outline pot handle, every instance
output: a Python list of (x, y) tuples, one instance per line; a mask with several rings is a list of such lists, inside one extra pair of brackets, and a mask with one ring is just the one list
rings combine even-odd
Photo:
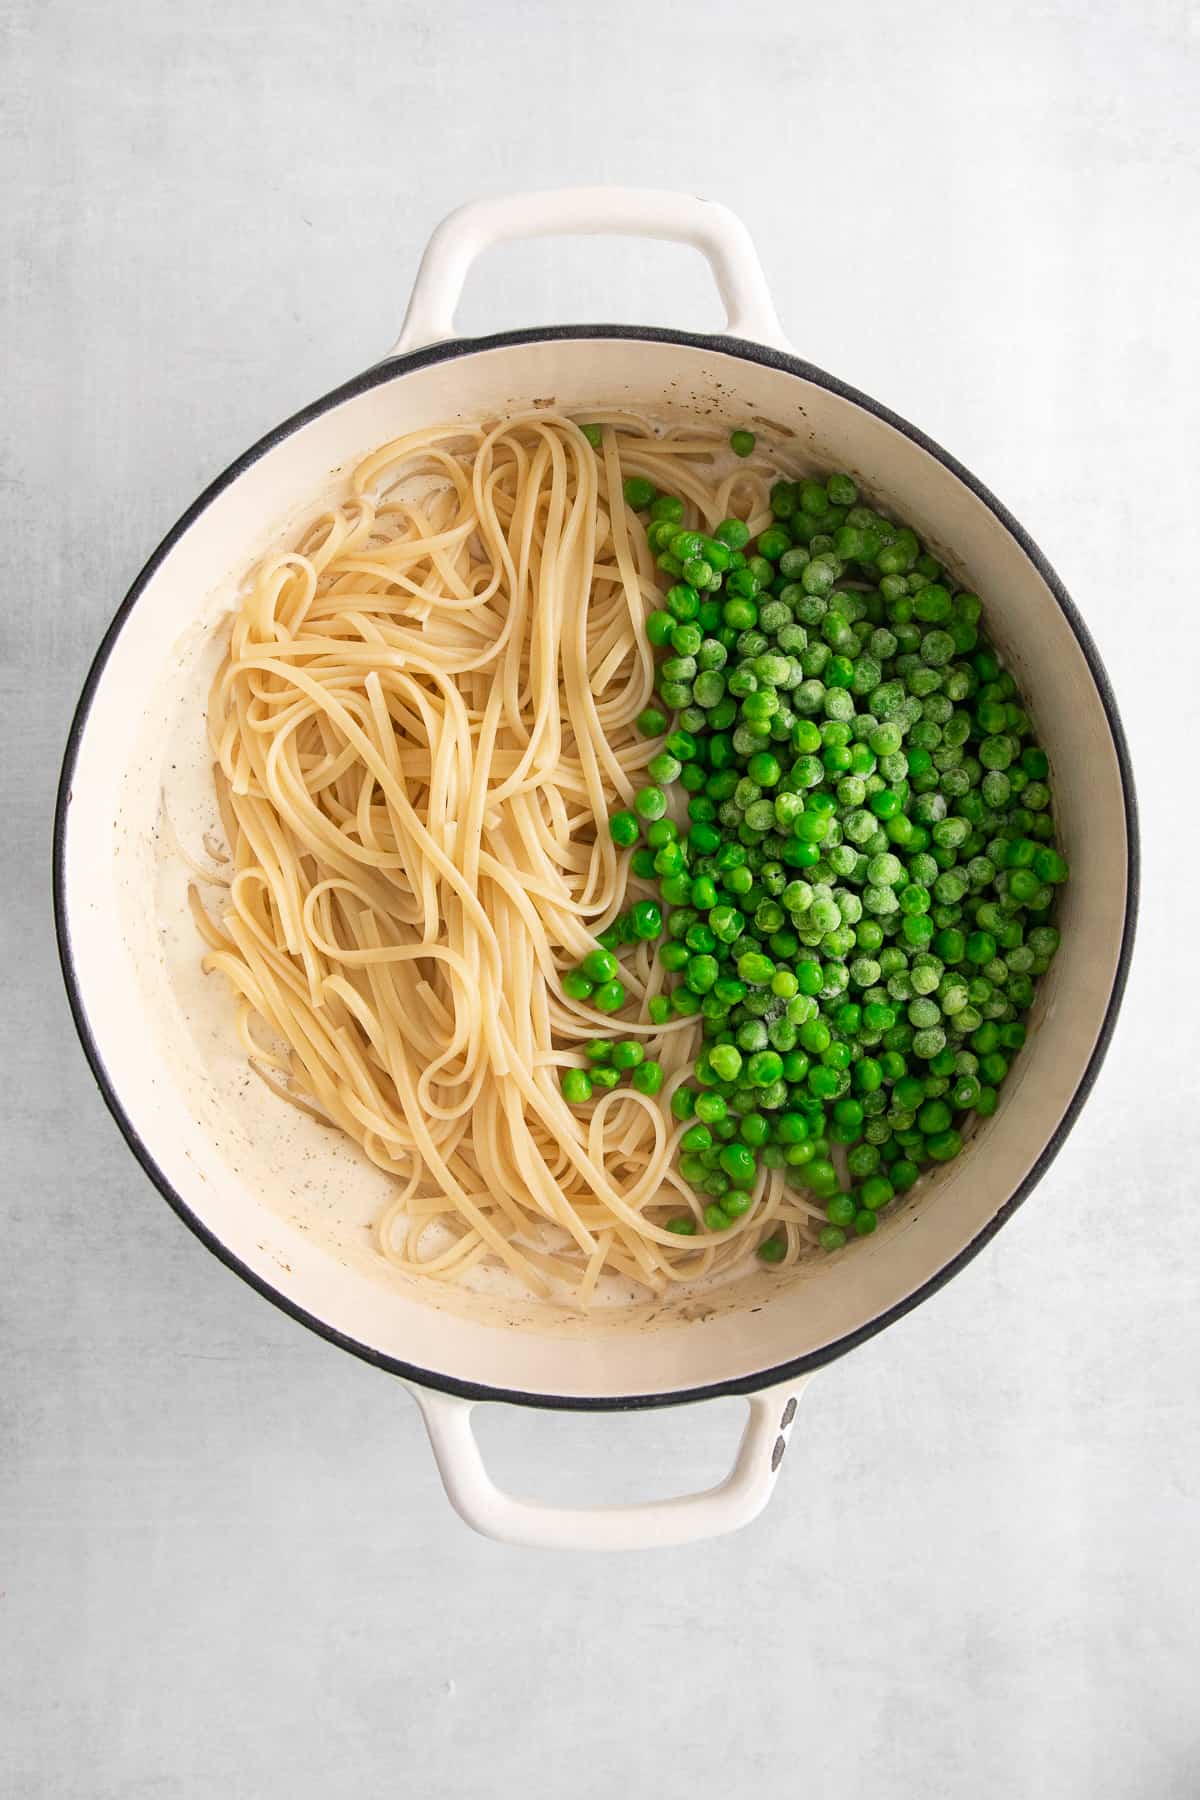
[(607, 234), (654, 238), (690, 244), (707, 259), (725, 309), (728, 335), (783, 347), (786, 343), (751, 236), (742, 221), (726, 207), (682, 192), (612, 186), (552, 190), (479, 199), (454, 210), (434, 229), (419, 267), (400, 335), (388, 356), (396, 356), (455, 336), (454, 315), (468, 272), (479, 254), (502, 242), (546, 236)]
[(803, 1376), (748, 1396), (749, 1415), (731, 1472), (718, 1485), (699, 1493), (623, 1506), (582, 1507), (549, 1505), (515, 1496), (496, 1486), (487, 1471), (470, 1421), (475, 1402), (405, 1382), (420, 1407), (446, 1494), (464, 1521), (480, 1534), (507, 1543), (535, 1548), (610, 1551), (665, 1547), (714, 1537), (746, 1525), (762, 1511), (771, 1495), (795, 1416), (798, 1396), (810, 1377)]

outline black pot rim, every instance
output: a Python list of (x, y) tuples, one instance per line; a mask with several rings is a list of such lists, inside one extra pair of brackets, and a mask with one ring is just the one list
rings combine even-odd
[[(134, 581), (106, 631), (89, 670), (71, 724), (58, 787), (53, 834), (53, 904), (59, 956), (74, 1023), (100, 1094), (135, 1158), (172, 1209), (215, 1256), (275, 1306), (333, 1344), (394, 1375), (466, 1399), (589, 1412), (647, 1409), (752, 1392), (811, 1373), (871, 1338), (934, 1294), (982, 1250), (1045, 1175), (1078, 1117), (1106, 1055), (1126, 985), (1139, 898), (1139, 849), (1136, 793), (1128, 750), (1109, 677), (1086, 625), (1049, 562), (1027, 532), (980, 480), (918, 428), (865, 394), (792, 354), (740, 339), (655, 328), (600, 324), (520, 329), (472, 339), (456, 338), (380, 363), (339, 386), (276, 427), (235, 460), (204, 490), (161, 541)], [(901, 1301), (829, 1345), (757, 1373), (670, 1392), (598, 1397), (531, 1393), (460, 1380), (407, 1363), (339, 1331), (286, 1296), (247, 1265), (195, 1213), (164, 1176), (125, 1109), (104, 1062), (85, 1010), (72, 952), (65, 888), (65, 841), (72, 782), (84, 728), (103, 672), (128, 615), (169, 552), (212, 502), (272, 448), (312, 420), (361, 393), (427, 365), (512, 345), (597, 338), (661, 342), (710, 350), (796, 375), (875, 415), (939, 461), (985, 505), (1030, 559), (1054, 596), (1085, 657), (1106, 715), (1121, 775), (1127, 839), (1126, 906), (1118, 961), (1102, 1026), (1087, 1065), (1057, 1127), (1021, 1184), (969, 1244)]]

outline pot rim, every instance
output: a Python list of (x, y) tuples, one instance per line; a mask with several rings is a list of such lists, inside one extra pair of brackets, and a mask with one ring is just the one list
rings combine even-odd
[[(583, 324), (522, 328), (474, 338), (455, 337), (378, 363), (318, 398), (264, 435), (220, 473), (173, 525), (139, 571), (109, 625), (91, 663), (70, 726), (57, 790), (53, 834), (53, 909), (59, 959), (74, 1025), (101, 1096), (132, 1154), (165, 1201), (210, 1252), (272, 1304), (327, 1341), (400, 1378), (471, 1401), (518, 1404), (552, 1410), (599, 1412), (639, 1410), (744, 1395), (811, 1373), (870, 1339), (930, 1297), (971, 1261), (1008, 1220), (1049, 1169), (1076, 1120), (1106, 1057), (1126, 985), (1139, 903), (1139, 848), (1137, 799), (1128, 748), (1107, 671), (1083, 619), (1048, 560), (1023, 527), (979, 479), (919, 428), (857, 389), (789, 352), (734, 337), (631, 325)], [(970, 1243), (899, 1302), (828, 1345), (755, 1374), (664, 1393), (599, 1396), (539, 1394), (465, 1381), (409, 1364), (347, 1334), (288, 1297), (252, 1269), (194, 1211), (161, 1171), (115, 1088), (86, 1011), (72, 951), (66, 877), (66, 837), (72, 782), (94, 696), (126, 619), (172, 549), (214, 500), (273, 448), (314, 419), (366, 391), (427, 365), (508, 346), (596, 338), (658, 342), (711, 350), (795, 375), (876, 416), (937, 460), (982, 502), (1026, 554), (1052, 593), (1085, 658), (1104, 710), (1120, 773), (1127, 841), (1126, 900), (1117, 964), (1102, 1024), (1087, 1064), (1057, 1126), (1021, 1183)]]

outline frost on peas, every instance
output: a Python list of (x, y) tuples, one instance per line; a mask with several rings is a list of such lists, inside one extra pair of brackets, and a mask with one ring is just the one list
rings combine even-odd
[(912, 806), (912, 818), (924, 825), (935, 825), (946, 818), (948, 811), (948, 806), (944, 795), (936, 791), (917, 795)]
[(878, 981), (881, 972), (879, 962), (871, 957), (863, 955), (856, 958), (850, 965), (850, 974), (853, 981), (862, 988), (869, 989)]
[(851, 683), (851, 691), (857, 696), (863, 696), (873, 691), (880, 683), (882, 676), (882, 666), (874, 657), (864, 655), (857, 658)]
[[(911, 919), (916, 919), (930, 910), (930, 896), (928, 888), (919, 883), (911, 883), (901, 888), (899, 896), (901, 908)], [(911, 941), (918, 941), (923, 927), (908, 926), (907, 930)]]
[(827, 597), (842, 573), (842, 566), (838, 558), (824, 552), (810, 559), (800, 572), (800, 585), (809, 596)]
[(858, 809), (843, 819), (843, 830), (847, 839), (851, 842), (861, 846), (874, 836), (877, 830), (877, 822), (873, 814), (864, 809)]
[(937, 959), (926, 956), (916, 958), (910, 968), (909, 975), (914, 992), (919, 995), (930, 995), (937, 991), (943, 975), (943, 966)]
[(903, 687), (896, 681), (889, 681), (881, 684), (870, 696), (872, 712), (880, 722), (886, 722), (894, 718), (905, 699)]
[(863, 918), (863, 904), (860, 896), (856, 892), (840, 887), (835, 890), (835, 898), (845, 925), (850, 926), (856, 925)]
[[(946, 1160), (961, 1146), (962, 1111), (993, 1111), (998, 1081), (985, 1082), (970, 1044), (981, 1027), (999, 1035), (987, 1046), (997, 1068), (1020, 1049), (1024, 1013), (1059, 941), (1049, 912), (1068, 867), (1055, 841), (1045, 754), (1035, 742), (1015, 686), (980, 630), (980, 602), (955, 590), (912, 534), (821, 485), (783, 481), (769, 543), (745, 545), (745, 570), (730, 571), (727, 599), (706, 601), (727, 615), (668, 632), (666, 676), (689, 702), (683, 726), (721, 748), (685, 771), (705, 809), (692, 815), (743, 860), (720, 863), (717, 844), (700, 839), (682, 873), (670, 872), (678, 909), (696, 881), (712, 883), (721, 909), (743, 919), (744, 943), (773, 972), (764, 987), (716, 977), (703, 1019), (705, 1038), (755, 1046), (792, 1065), (766, 1087), (728, 1085), (723, 1137), (736, 1138), (738, 1113), (757, 1112), (756, 1134), (775, 1104), (808, 1117), (852, 1092), (861, 1130), (849, 1149), (851, 1182), (868, 1181), (877, 1168), (906, 1171), (894, 1188), (906, 1192), (927, 1160)], [(825, 1111), (811, 1138), (787, 1151), (768, 1136), (757, 1140), (759, 1167), (780, 1168), (801, 1187), (805, 1160), (826, 1166)], [(730, 957), (723, 938), (692, 900), (693, 922), (668, 931), (694, 954), (683, 983)], [(869, 595), (839, 585), (844, 560), (878, 584)], [(917, 1129), (916, 1111), (934, 1102), (960, 1117)], [(836, 1030), (813, 1050), (797, 1042), (802, 1022)], [(884, 820), (870, 810), (885, 787)], [(806, 1082), (811, 1062), (819, 1078), (816, 1095)], [(869, 1051), (864, 1081), (852, 1073)]]
[(958, 800), (963, 798), (970, 793), (973, 784), (970, 774), (961, 765), (961, 750), (945, 751), (943, 761), (947, 757), (954, 757), (953, 766), (935, 768), (935, 781), (938, 774), (942, 776), (941, 784), (942, 791), (951, 798)]
[(905, 872), (900, 859), (891, 852), (885, 851), (870, 858), (867, 869), (868, 882), (876, 887), (894, 888), (904, 880)]
[(831, 896), (822, 895), (814, 900), (810, 914), (813, 926), (823, 933), (827, 933), (837, 930), (842, 922), (840, 910)]
[(956, 647), (953, 638), (949, 633), (939, 629), (935, 629), (926, 633), (921, 643), (920, 654), (926, 664), (937, 667), (948, 663), (954, 655)]
[(806, 717), (817, 713), (821, 710), (825, 696), (825, 688), (823, 683), (814, 676), (806, 679), (793, 691), (792, 702), (793, 708), (797, 714)]
[(1016, 748), (1015, 741), (1004, 733), (983, 738), (979, 746), (978, 753), (979, 760), (986, 769), (1001, 772), (1009, 768), (1014, 759)]
[(828, 602), (823, 594), (810, 594), (797, 583), (794, 590), (791, 586), (785, 588), (782, 597), (786, 597), (793, 610), (796, 620), (810, 630), (818, 627), (828, 611)]
[(958, 849), (964, 843), (970, 832), (970, 826), (967, 820), (958, 816), (948, 816), (933, 823), (931, 835), (935, 844), (943, 848)]

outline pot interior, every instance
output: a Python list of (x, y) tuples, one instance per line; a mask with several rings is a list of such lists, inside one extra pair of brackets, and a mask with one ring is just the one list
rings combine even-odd
[[(78, 999), (97, 1063), (131, 1133), (183, 1208), (259, 1282), (355, 1347), (453, 1383), (589, 1401), (694, 1391), (822, 1356), (914, 1296), (992, 1226), (1055, 1139), (1096, 1048), (1114, 991), (1127, 909), (1128, 817), (1115, 743), (1094, 675), (1064, 610), (1028, 552), (975, 490), (907, 432), (815, 377), (705, 342), (583, 333), (431, 352), (415, 366), (376, 370), (296, 427), (276, 434), (213, 492), (157, 557), (110, 640), (81, 723), (65, 816), (61, 896)], [(890, 1210), (877, 1233), (842, 1255), (781, 1274), (761, 1270), (715, 1288), (590, 1313), (534, 1301), (494, 1279), (478, 1293), (403, 1277), (375, 1252), (371, 1227), (383, 1207), (388, 1180), (340, 1136), (277, 1100), (244, 1065), (225, 983), (200, 973), (201, 948), (187, 911), (188, 857), (207, 863), (203, 835), (217, 829), (202, 718), (223, 624), (244, 573), (266, 549), (286, 543), (367, 450), (413, 427), (544, 404), (581, 415), (600, 403), (635, 405), (662, 419), (684, 413), (777, 436), (793, 466), (850, 470), (874, 502), (908, 522), (984, 600), (989, 630), (1011, 667), (1050, 755), (1061, 838), (1073, 869), (1060, 911), (1063, 945), (1039, 991), (1029, 1043), (1013, 1067), (996, 1116), (974, 1134), (960, 1158)]]

